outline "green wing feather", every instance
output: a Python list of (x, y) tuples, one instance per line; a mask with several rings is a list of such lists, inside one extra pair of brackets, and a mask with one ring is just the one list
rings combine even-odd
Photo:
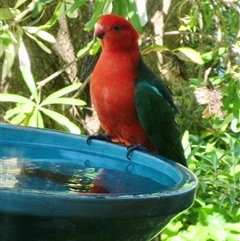
[(172, 98), (171, 93), (167, 87), (149, 70), (143, 68), (147, 68), (147, 66), (144, 66), (140, 69), (142, 72), (136, 82), (136, 86), (135, 103), (137, 113), (142, 126), (146, 132), (150, 140), (160, 155), (164, 156), (185, 166), (187, 166), (186, 160), (184, 154), (183, 148), (181, 142), (181, 135), (176, 122), (175, 121), (175, 113), (177, 109), (173, 102)]

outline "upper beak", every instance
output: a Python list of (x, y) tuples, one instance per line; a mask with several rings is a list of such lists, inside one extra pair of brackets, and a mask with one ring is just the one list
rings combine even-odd
[(97, 38), (102, 39), (104, 37), (105, 33), (104, 26), (100, 24), (96, 23), (95, 25), (94, 34)]

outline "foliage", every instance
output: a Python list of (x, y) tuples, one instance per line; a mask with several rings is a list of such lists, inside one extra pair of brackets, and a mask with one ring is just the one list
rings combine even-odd
[[(239, 225), (240, 221), (240, 115), (239, 107), (240, 105), (240, 80), (239, 55), (240, 51), (239, 32), (240, 4), (228, 3), (222, 1), (212, 1), (204, 0), (200, 1), (195, 1), (190, 10), (189, 15), (181, 16), (181, 25), (178, 32), (183, 33), (182, 43), (192, 48), (197, 47), (201, 53), (202, 57), (204, 61), (204, 65), (199, 67), (198, 74), (195, 69), (195, 78), (190, 78), (190, 88), (195, 90), (196, 97), (200, 104), (207, 104), (206, 109), (202, 113), (202, 117), (197, 117), (197, 111), (192, 113), (192, 118), (195, 128), (190, 129), (184, 134), (183, 142), (188, 158), (189, 168), (197, 175), (199, 182), (199, 187), (196, 196), (196, 201), (192, 208), (180, 215), (172, 221), (162, 233), (162, 240), (181, 241), (186, 240), (213, 241), (238, 240), (240, 235)], [(183, 4), (179, 10), (179, 16), (184, 8)], [(219, 93), (220, 99), (216, 98), (215, 92)]]
[[(81, 84), (75, 84), (64, 89), (58, 91), (48, 96), (41, 102), (40, 101), (43, 86), (52, 79), (57, 77), (61, 71), (40, 82), (37, 88), (31, 70), (31, 65), (24, 42), (24, 37), (28, 37), (34, 41), (41, 49), (51, 55), (51, 50), (45, 42), (52, 44), (56, 41), (54, 36), (48, 32), (62, 16), (66, 15), (70, 18), (76, 18), (78, 14), (78, 9), (84, 5), (92, 5), (88, 0), (64, 1), (47, 0), (31, 1), (30, 5), (27, 0), (18, 0), (13, 8), (0, 8), (0, 15), (1, 30), (0, 39), (0, 57), (4, 57), (2, 69), (2, 81), (6, 78), (12, 67), (16, 56), (18, 56), (20, 69), (24, 80), (32, 95), (29, 99), (19, 95), (0, 93), (0, 101), (5, 102), (17, 102), (16, 107), (8, 110), (3, 118), (13, 124), (19, 124), (44, 128), (44, 119), (40, 113), (43, 113), (55, 121), (66, 130), (75, 133), (80, 133), (80, 129), (66, 117), (59, 113), (43, 106), (48, 106), (54, 104), (81, 106), (85, 105), (84, 101), (67, 98), (57, 98), (79, 88)], [(112, 11), (129, 17), (140, 33), (142, 29), (138, 15), (136, 14), (134, 1), (126, 1), (124, 11), (118, 1), (108, 1), (96, 0), (93, 7), (93, 13), (91, 18), (85, 25), (85, 30), (89, 31), (93, 29), (95, 23), (100, 14), (108, 11), (111, 4)], [(92, 40), (83, 48), (78, 51), (76, 61), (88, 54), (96, 54), (99, 49), (99, 44)], [(50, 19), (44, 24), (39, 24), (48, 8), (54, 5), (54, 10)]]
[[(238, 1), (196, 0), (190, 1), (172, 1), (177, 5), (170, 9), (169, 16), (166, 20), (175, 18), (179, 20), (178, 29), (173, 29), (169, 32), (165, 32), (163, 36), (174, 35), (179, 38), (179, 44), (172, 49), (154, 43), (143, 50), (144, 55), (156, 50), (164, 55), (171, 54), (185, 63), (184, 67), (190, 77), (186, 87), (181, 86), (183, 103), (179, 120), (181, 126), (186, 130), (183, 137), (183, 142), (190, 169), (198, 176), (199, 186), (196, 196), (196, 201), (190, 209), (179, 215), (165, 228), (161, 235), (161, 240), (176, 241), (190, 240), (209, 241), (222, 240), (235, 241), (239, 238), (240, 208), (240, 82), (240, 40), (240, 5)], [(78, 14), (78, 9), (86, 5), (92, 9), (92, 15), (85, 25), (85, 31), (91, 31), (98, 17), (103, 13), (111, 12), (122, 15), (130, 20), (140, 33), (144, 33), (143, 21), (146, 15), (138, 16), (136, 9), (140, 12), (139, 3), (145, 1), (129, 0), (125, 1), (111, 0), (104, 1), (70, 0), (66, 1), (48, 0), (31, 1), (23, 0), (18, 0), (13, 8), (0, 8), (0, 56), (4, 57), (2, 72), (2, 79), (5, 79), (10, 71), (17, 55), (24, 82), (30, 91), (31, 97), (4, 93), (0, 93), (0, 101), (17, 103), (16, 107), (8, 110), (5, 116), (11, 123), (42, 127), (45, 119), (44, 114), (55, 120), (66, 130), (79, 133), (79, 128), (66, 117), (53, 110), (55, 104), (64, 105), (78, 105), (83, 106), (85, 102), (69, 97), (62, 97), (79, 88), (80, 84), (73, 84), (43, 98), (41, 94), (46, 82), (36, 84), (31, 71), (31, 67), (23, 38), (29, 38), (37, 44), (44, 51), (51, 54), (51, 49), (48, 45), (55, 41), (54, 36), (50, 34), (50, 30), (62, 16), (66, 15), (70, 18), (76, 18)], [(76, 61), (88, 54), (96, 54), (100, 46), (92, 40), (77, 52)], [(54, 8), (53, 14), (46, 23), (40, 24), (41, 19), (50, 6)], [(176, 82), (171, 87), (174, 92), (183, 82)], [(141, 11), (146, 12), (146, 7), (143, 3)], [(50, 80), (57, 77), (59, 73), (49, 77)]]

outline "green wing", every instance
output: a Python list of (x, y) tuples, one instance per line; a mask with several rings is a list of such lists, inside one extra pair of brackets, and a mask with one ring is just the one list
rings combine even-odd
[(150, 82), (140, 81), (136, 83), (135, 105), (139, 119), (150, 140), (160, 155), (161, 155), (181, 164), (187, 166), (186, 160), (184, 156), (184, 152), (182, 146), (180, 133), (176, 122), (175, 121), (175, 111), (173, 106), (169, 102), (163, 95), (158, 88), (153, 85), (152, 86)]

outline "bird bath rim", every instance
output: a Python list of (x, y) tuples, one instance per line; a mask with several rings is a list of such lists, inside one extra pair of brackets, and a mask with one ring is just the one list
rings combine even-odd
[[(177, 163), (171, 161), (156, 155), (139, 151), (133, 151), (130, 162), (126, 157), (126, 147), (101, 141), (93, 140), (89, 146), (86, 142), (87, 137), (73, 134), (68, 134), (56, 131), (18, 126), (10, 125), (0, 123), (0, 143), (16, 144), (26, 146), (40, 146), (43, 148), (47, 148), (71, 152), (79, 152), (108, 158), (109, 159), (114, 159), (115, 162), (122, 162), (134, 164), (139, 164), (145, 166), (150, 166), (157, 169), (162, 172), (165, 170), (174, 174), (176, 180), (174, 186), (165, 191), (157, 192), (146, 194), (115, 194), (117, 193), (109, 194), (83, 194), (75, 195), (46, 192), (47, 193), (13, 191), (8, 189), (0, 189), (1, 194), (5, 200), (14, 200), (18, 195), (18, 200), (17, 204), (20, 205), (24, 213), (29, 213), (29, 209), (20, 202), (28, 197), (29, 203), (41, 203), (47, 200), (49, 207), (43, 207), (38, 210), (34, 210), (36, 215), (50, 215), (48, 211), (52, 209), (51, 216), (71, 216), (78, 215), (75, 211), (64, 208), (61, 211), (61, 205), (74, 204), (80, 215), (86, 217), (94, 215), (94, 212), (99, 212), (99, 208), (102, 207), (101, 216), (113, 216), (121, 218), (126, 217), (126, 213), (117, 212), (113, 210), (115, 206), (121, 208), (123, 204), (134, 207), (133, 201), (142, 205), (149, 205), (147, 216), (168, 215), (180, 212), (192, 205), (195, 195), (195, 190), (197, 186), (197, 179), (193, 173), (186, 168)], [(88, 214), (84, 209), (86, 202), (88, 206), (96, 203), (96, 207), (93, 206), (91, 214)], [(131, 215), (137, 217), (142, 217), (145, 211), (137, 210)], [(165, 210), (164, 206), (169, 204), (170, 201), (175, 205), (171, 210)], [(15, 205), (7, 205), (8, 211), (17, 212)], [(151, 206), (156, 207), (161, 200), (161, 205), (158, 210), (151, 210)], [(176, 205), (173, 202), (178, 202), (181, 194), (180, 204)], [(108, 151), (114, 148), (114, 153)], [(111, 165), (111, 163), (104, 163), (106, 164)], [(30, 211), (34, 209), (33, 206)]]

